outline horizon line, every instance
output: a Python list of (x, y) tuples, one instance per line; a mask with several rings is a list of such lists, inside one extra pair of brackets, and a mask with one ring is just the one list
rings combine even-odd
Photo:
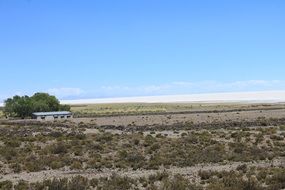
[(88, 104), (121, 103), (189, 103), (194, 102), (192, 103), (198, 102), (202, 103), (203, 102), (216, 103), (239, 102), (258, 102), (263, 103), (269, 102), (276, 103), (285, 101), (285, 90), (281, 90), (279, 91), (262, 91), (240, 92), (232, 92), (210, 93), (199, 93), (191, 94), (169, 95), (145, 96), (125, 97), (103, 98), (85, 99), (63, 100), (59, 100), (63, 104), (77, 105), (80, 104)]
[[(97, 104), (120, 103), (224, 103), (245, 102), (252, 103), (256, 102), (263, 103), (274, 103), (285, 102), (285, 90), (277, 90), (273, 91), (260, 91), (238, 92), (229, 92), (207, 93), (181, 94), (175, 95), (160, 95), (146, 96), (124, 97), (102, 98), (75, 99), (71, 100), (60, 100), (61, 105), (62, 104), (76, 105), (83, 104)], [(4, 102), (0, 102), (0, 107), (4, 107)]]

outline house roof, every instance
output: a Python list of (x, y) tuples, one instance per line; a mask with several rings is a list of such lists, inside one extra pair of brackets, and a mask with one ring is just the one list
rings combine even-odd
[(33, 115), (38, 116), (47, 116), (62, 115), (70, 115), (73, 113), (66, 111), (59, 111), (55, 112), (37, 112), (33, 113)]

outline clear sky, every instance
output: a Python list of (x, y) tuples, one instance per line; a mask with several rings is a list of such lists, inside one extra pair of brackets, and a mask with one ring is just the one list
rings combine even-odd
[(285, 90), (285, 0), (125, 0), (0, 0), (0, 101), (11, 95), (18, 94), (22, 95), (42, 91), (54, 94), (63, 99), (115, 97), (132, 96), (203, 93), (214, 92), (275, 90)]

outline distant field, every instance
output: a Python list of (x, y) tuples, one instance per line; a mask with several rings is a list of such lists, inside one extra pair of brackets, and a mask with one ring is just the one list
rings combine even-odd
[(214, 107), (212, 108), (219, 106), (217, 105), (213, 105), (189, 104), (159, 104), (153, 103), (155, 104), (141, 103), (118, 103), (116, 104), (98, 104), (82, 105), (72, 106), (72, 110), (76, 115), (85, 116), (106, 115), (113, 115), (120, 114), (124, 115), (133, 114), (154, 113), (175, 112), (191, 110), (201, 109), (206, 106), (208, 107), (206, 108)]
[(134, 113), (153, 112), (166, 112), (167, 110), (166, 106), (165, 105), (153, 104), (93, 104), (89, 105), (82, 105), (72, 106), (71, 110), (75, 113), (82, 114), (94, 114), (103, 115), (108, 114), (127, 113)]
[(227, 103), (218, 103), (220, 104), (214, 103), (117, 103), (115, 104), (101, 104), (79, 105), (75, 105), (71, 107), (71, 111), (76, 115), (74, 116), (83, 117), (89, 117), (105, 115), (131, 115), (140, 114), (163, 113), (197, 111), (197, 112), (202, 111), (216, 111), (239, 110), (251, 110), (260, 109), (264, 110), (269, 109), (285, 109), (285, 104), (247, 104), (235, 103), (231, 104)]
[(4, 116), (3, 109), (4, 108), (0, 107), (0, 118), (3, 118)]

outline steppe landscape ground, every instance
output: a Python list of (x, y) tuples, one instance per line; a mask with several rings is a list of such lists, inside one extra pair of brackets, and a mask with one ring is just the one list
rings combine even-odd
[(213, 104), (197, 103), (193, 104), (187, 103), (175, 104), (116, 104), (80, 105), (71, 107), (75, 117), (71, 120), (48, 122), (40, 122), (32, 120), (14, 120), (2, 118), (0, 122), (0, 189), (163, 189), (170, 190), (195, 189), (285, 189), (285, 104), (279, 103), (274, 104), (242, 103), (225, 103)]

